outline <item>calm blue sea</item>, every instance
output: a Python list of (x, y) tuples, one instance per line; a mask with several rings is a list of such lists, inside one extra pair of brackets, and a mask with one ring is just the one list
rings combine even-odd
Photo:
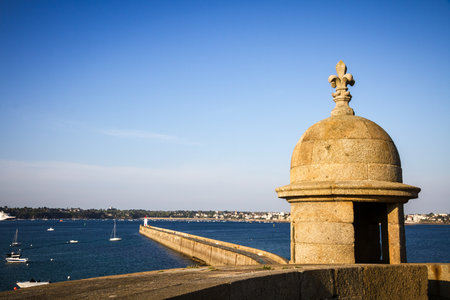
[[(0, 222), (0, 251), (5, 254), (11, 251), (10, 245), (17, 227), (19, 231), (19, 240), (23, 243), (21, 247), (23, 256), (29, 258), (29, 264), (7, 264), (3, 259), (0, 263), (0, 291), (13, 289), (16, 281), (26, 281), (32, 278), (43, 281), (66, 281), (70, 275), (70, 280), (109, 275), (153, 270), (185, 267), (194, 263), (185, 257), (158, 244), (138, 234), (139, 221), (117, 221), (117, 234), (124, 239), (118, 242), (108, 242), (114, 221), (88, 220), (65, 220), (61, 222), (54, 220), (16, 220)], [(153, 221), (150, 225), (171, 229), (266, 250), (289, 258), (290, 232), (288, 223), (197, 222), (176, 221)], [(450, 226), (440, 225), (417, 225), (406, 227), (408, 262), (450, 262)], [(68, 244), (70, 239), (79, 240), (78, 244)], [(45, 230), (52, 226), (56, 231), (50, 232)]]

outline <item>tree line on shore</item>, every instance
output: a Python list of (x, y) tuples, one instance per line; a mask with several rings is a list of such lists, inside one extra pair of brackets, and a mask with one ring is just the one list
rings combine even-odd
[[(101, 209), (62, 208), (53, 208), (43, 207), (33, 208), (29, 207), (15, 208), (5, 206), (0, 208), (0, 210), (19, 219), (141, 219), (145, 217), (154, 218), (213, 218), (237, 220), (253, 219), (288, 220), (289, 213), (244, 212), (230, 211), (194, 211), (186, 210), (164, 211), (159, 210), (155, 211), (151, 210), (138, 209), (120, 210), (115, 208)], [(445, 224), (450, 224), (450, 214), (438, 214), (430, 213), (426, 214), (405, 215), (405, 221), (408, 223), (422, 223)]]
[[(33, 208), (29, 207), (17, 208), (12, 208), (4, 206), (1, 210), (18, 219), (65, 219), (69, 218), (74, 219), (138, 219), (146, 217), (144, 216), (158, 218), (194, 218), (198, 211), (188, 211), (184, 210), (168, 211), (155, 211), (139, 209), (120, 210), (115, 208), (103, 209), (92, 209), (70, 208), (53, 208), (43, 207)], [(213, 217), (215, 213), (214, 211), (202, 211), (202, 213), (209, 217)]]

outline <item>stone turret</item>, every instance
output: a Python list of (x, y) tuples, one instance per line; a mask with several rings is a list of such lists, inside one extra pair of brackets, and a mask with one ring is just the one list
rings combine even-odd
[(346, 65), (341, 61), (336, 66), (337, 75), (330, 76), (328, 80), (336, 91), (332, 95), (336, 105), (329, 118), (320, 121), (309, 128), (301, 137), (294, 149), (291, 162), (290, 184), (276, 189), (278, 197), (286, 199), (291, 205), (291, 263), (399, 263), (406, 262), (403, 205), (410, 199), (417, 198), (421, 188), (408, 185), (402, 183), (402, 172), (399, 154), (392, 139), (380, 126), (369, 120), (354, 115), (353, 109), (349, 105), (352, 96), (346, 87), (355, 83), (352, 75), (347, 73)]

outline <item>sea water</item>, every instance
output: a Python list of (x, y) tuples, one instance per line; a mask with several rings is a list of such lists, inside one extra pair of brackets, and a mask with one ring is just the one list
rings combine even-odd
[[(29, 264), (10, 264), (3, 259), (0, 263), (0, 291), (12, 289), (17, 281), (26, 281), (31, 279), (55, 282), (118, 274), (173, 268), (180, 268), (195, 264), (186, 257), (163, 246), (139, 234), (138, 230), (143, 221), (117, 221), (117, 236), (121, 237), (122, 241), (112, 242), (108, 241), (114, 224), (112, 220), (47, 220), (16, 220), (0, 222), (0, 250), (4, 254), (20, 248), (24, 257), (29, 258)], [(272, 252), (289, 259), (290, 253), (290, 232), (289, 223), (208, 222), (184, 221), (150, 221), (149, 225), (166, 228), (261, 249)], [(442, 225), (416, 225), (406, 227), (407, 252), (408, 262), (450, 262), (450, 226)], [(23, 244), (17, 248), (10, 247), (16, 230), (19, 229), (19, 240)], [(78, 240), (78, 243), (70, 244), (68, 240)], [(46, 231), (50, 227), (54, 227), (55, 231)]]
[[(55, 220), (41, 221), (18, 220), (20, 221), (8, 221), (0, 223), (0, 251), (4, 254), (20, 248), (23, 257), (29, 258), (29, 263), (8, 263), (2, 258), (0, 265), (0, 291), (12, 289), (17, 281), (26, 281), (32, 279), (53, 282), (152, 270), (185, 267), (193, 263), (189, 259), (158, 244), (139, 234), (139, 221), (117, 221), (117, 236), (122, 237), (121, 241), (110, 242), (109, 238), (113, 227), (113, 221), (87, 220), (81, 220), (75, 221), (69, 220), (61, 222)], [(23, 244), (19, 247), (10, 247), (16, 228), (19, 230), (18, 239)], [(78, 240), (78, 243), (70, 244), (68, 240)], [(55, 231), (47, 231), (48, 227), (53, 227)]]

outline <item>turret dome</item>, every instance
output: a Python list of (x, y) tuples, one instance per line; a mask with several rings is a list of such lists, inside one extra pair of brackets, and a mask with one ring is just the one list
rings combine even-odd
[(290, 180), (291, 184), (307, 181), (340, 181), (367, 180), (397, 182), (402, 182), (402, 173), (399, 155), (394, 143), (388, 134), (377, 124), (367, 119), (349, 114), (333, 115), (313, 125), (303, 134), (294, 149), (291, 162)]

